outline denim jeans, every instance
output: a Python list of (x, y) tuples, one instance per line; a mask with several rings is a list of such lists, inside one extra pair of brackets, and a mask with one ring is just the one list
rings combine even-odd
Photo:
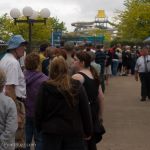
[(117, 73), (119, 62), (118, 60), (112, 60), (112, 75), (116, 76), (117, 74)]
[[(34, 119), (30, 117), (26, 117), (25, 131), (26, 135), (26, 150), (30, 150), (32, 146), (33, 147), (34, 145), (35, 149), (36, 150), (41, 150), (42, 148), (42, 138), (41, 133), (38, 133), (35, 128), (34, 123)], [(34, 140), (35, 144), (32, 143), (32, 139), (34, 138)]]
[(43, 136), (43, 149), (41, 150), (87, 150), (87, 145), (86, 145), (84, 140), (83, 139), (83, 138), (75, 136), (75, 135), (70, 136), (56, 135), (46, 134), (41, 135)]

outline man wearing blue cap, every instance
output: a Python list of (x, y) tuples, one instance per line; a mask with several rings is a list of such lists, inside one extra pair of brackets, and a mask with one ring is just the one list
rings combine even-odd
[(4, 91), (6, 95), (12, 98), (15, 102), (17, 107), (18, 117), (18, 129), (16, 135), (16, 147), (20, 150), (24, 148), (20, 146), (22, 145), (20, 144), (24, 144), (24, 133), (25, 115), (25, 110), (23, 102), (24, 98), (26, 98), (26, 88), (25, 79), (22, 71), (18, 60), (24, 55), (24, 52), (26, 48), (27, 43), (21, 35), (15, 35), (11, 37), (7, 43), (8, 45), (7, 51), (5, 55), (1, 60), (0, 63), (0, 67), (5, 71), (6, 75), (6, 82), (5, 89)]

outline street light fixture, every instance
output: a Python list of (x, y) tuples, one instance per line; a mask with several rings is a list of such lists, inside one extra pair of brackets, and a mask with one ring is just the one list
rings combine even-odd
[[(29, 35), (28, 33), (29, 41), (29, 51), (31, 50), (32, 36), (32, 25), (35, 23), (42, 23), (46, 24), (46, 19), (50, 16), (50, 12), (49, 9), (45, 8), (44, 8), (39, 12), (41, 13), (39, 13), (35, 11), (30, 7), (24, 7), (23, 10), (23, 15), (27, 18), (25, 19), (19, 19), (19, 18), (21, 15), (20, 11), (18, 10), (20, 9), (14, 8), (10, 11), (10, 15), (14, 20), (15, 26), (18, 23), (27, 23), (29, 26)], [(44, 19), (37, 20), (35, 19), (39, 16), (43, 18)]]

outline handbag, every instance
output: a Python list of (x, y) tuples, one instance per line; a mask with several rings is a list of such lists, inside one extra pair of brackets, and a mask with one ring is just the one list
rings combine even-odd
[(104, 125), (103, 124), (103, 120), (101, 119), (99, 119), (98, 114), (99, 109), (98, 102), (99, 101), (90, 101), (93, 103), (90, 103), (92, 117), (93, 123), (93, 136), (95, 143), (97, 143), (101, 141), (102, 140), (102, 136), (104, 135), (106, 131)]
[(102, 136), (106, 133), (105, 127), (103, 125), (102, 120), (97, 119), (95, 120), (93, 126), (94, 124), (94, 139), (96, 143), (100, 142), (102, 140)]

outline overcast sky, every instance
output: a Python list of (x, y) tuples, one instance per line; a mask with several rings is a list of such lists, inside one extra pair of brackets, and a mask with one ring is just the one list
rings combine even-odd
[(124, 0), (11, 0), (0, 0), (0, 15), (4, 14), (5, 13), (9, 13), (12, 8), (19, 8), (22, 12), (22, 10), (25, 6), (29, 6), (33, 8), (34, 10), (39, 11), (43, 8), (47, 8), (50, 10), (51, 14), (52, 17), (56, 17), (61, 21), (65, 22), (66, 25), (69, 31), (73, 30), (73, 27), (71, 27), (71, 23), (73, 22), (84, 21), (94, 21), (94, 19), (96, 15), (98, 10), (102, 9), (106, 11), (105, 12), (109, 20), (112, 20), (112, 18), (115, 14), (115, 11), (118, 10), (123, 10), (124, 6), (123, 5)]

